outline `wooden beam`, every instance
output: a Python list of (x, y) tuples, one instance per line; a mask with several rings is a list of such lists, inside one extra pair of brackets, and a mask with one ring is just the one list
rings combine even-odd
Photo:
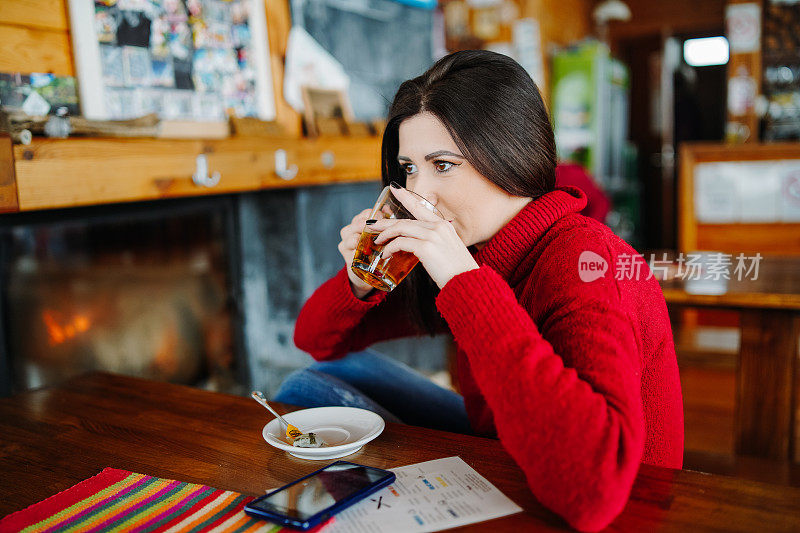
[(16, 179), (12, 141), (9, 135), (5, 134), (0, 134), (0, 213), (15, 212), (19, 210), (19, 206), (17, 194)]

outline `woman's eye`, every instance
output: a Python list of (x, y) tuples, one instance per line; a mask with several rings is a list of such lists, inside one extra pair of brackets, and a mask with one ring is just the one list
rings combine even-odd
[(406, 163), (401, 165), (401, 168), (407, 175), (416, 172), (416, 167), (414, 164), (410, 163)]
[(434, 164), (436, 171), (442, 173), (447, 171), (454, 166), (454, 164), (450, 162), (446, 161), (435, 161)]

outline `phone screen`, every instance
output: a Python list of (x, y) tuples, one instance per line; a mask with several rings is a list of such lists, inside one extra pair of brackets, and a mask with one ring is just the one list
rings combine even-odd
[(355, 464), (339, 464), (335, 463), (313, 475), (276, 491), (257, 501), (250, 503), (251, 507), (283, 515), (297, 520), (304, 521), (337, 503), (350, 497), (374, 483), (391, 476), (393, 474), (382, 470)]

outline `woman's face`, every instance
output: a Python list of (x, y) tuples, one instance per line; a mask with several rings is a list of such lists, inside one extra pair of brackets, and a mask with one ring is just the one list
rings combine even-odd
[(477, 172), (463, 156), (443, 124), (432, 113), (424, 112), (404, 120), (399, 127), (399, 139), (398, 162), (405, 171), (407, 188), (424, 197), (436, 206), (446, 219), (451, 221), (462, 241), (468, 246), (475, 245), (479, 247), (493, 236), (528, 203), (531, 199), (510, 195)]

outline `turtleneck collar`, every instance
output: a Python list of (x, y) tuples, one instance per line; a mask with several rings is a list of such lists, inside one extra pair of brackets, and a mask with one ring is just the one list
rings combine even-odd
[(480, 249), (475, 256), (477, 262), (491, 267), (513, 285), (515, 272), (535, 244), (554, 223), (567, 214), (579, 212), (584, 209), (587, 203), (586, 195), (578, 188), (565, 186), (548, 193), (530, 202)]

